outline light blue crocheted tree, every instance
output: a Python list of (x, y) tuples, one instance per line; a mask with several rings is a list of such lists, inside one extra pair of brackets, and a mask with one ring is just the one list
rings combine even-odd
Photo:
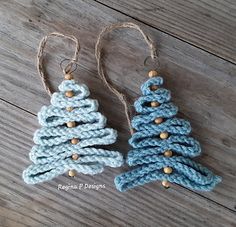
[(129, 166), (137, 166), (132, 170), (115, 177), (115, 183), (118, 190), (125, 191), (139, 185), (142, 185), (153, 181), (160, 180), (165, 187), (169, 186), (169, 181), (192, 189), (206, 191), (212, 190), (217, 183), (221, 181), (220, 177), (216, 176), (206, 168), (201, 165), (196, 163), (190, 159), (199, 155), (201, 151), (199, 143), (196, 140), (189, 136), (191, 129), (190, 123), (188, 121), (175, 117), (178, 110), (176, 106), (170, 102), (171, 96), (170, 91), (160, 87), (163, 83), (162, 77), (154, 77), (145, 82), (141, 88), (143, 96), (138, 99), (134, 104), (136, 111), (139, 115), (135, 116), (132, 121), (132, 126), (136, 131), (132, 136), (129, 142), (134, 149), (128, 152), (127, 162)]
[[(97, 112), (98, 108), (98, 104), (97, 100), (87, 98), (89, 94), (88, 86), (76, 84), (74, 80), (64, 80), (59, 86), (59, 91), (52, 95), (50, 106), (43, 106), (38, 115), (39, 122), (43, 127), (34, 133), (34, 141), (36, 145), (33, 147), (29, 155), (34, 164), (28, 167), (23, 173), (23, 178), (26, 183), (30, 184), (34, 184), (52, 179), (57, 176), (72, 170), (81, 173), (94, 175), (103, 172), (104, 166), (117, 167), (123, 165), (123, 157), (119, 152), (106, 150), (101, 148), (94, 148), (93, 145), (106, 145), (114, 143), (117, 137), (117, 133), (114, 129), (108, 128), (104, 128), (106, 124), (106, 119), (101, 113)], [(70, 93), (66, 95), (68, 91)]]

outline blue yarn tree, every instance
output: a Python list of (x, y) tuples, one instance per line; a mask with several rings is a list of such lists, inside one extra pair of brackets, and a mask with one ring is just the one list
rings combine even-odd
[(89, 94), (89, 90), (86, 85), (81, 84), (77, 84), (72, 80), (64, 80), (59, 86), (59, 92), (54, 93), (51, 98), (51, 105), (42, 107), (38, 115), (39, 122), (42, 127), (34, 133), (34, 139), (35, 144), (29, 155), (33, 163), (23, 173), (23, 178), (26, 183), (30, 184), (34, 184), (52, 179), (57, 176), (69, 171), (69, 176), (75, 176), (76, 172), (86, 174), (95, 174), (100, 173), (104, 170), (104, 166), (117, 167), (123, 165), (123, 157), (118, 151), (110, 151), (100, 148), (95, 148), (92, 146), (101, 145), (108, 145), (114, 143), (117, 137), (117, 133), (114, 129), (108, 128), (104, 128), (106, 124), (106, 119), (102, 114), (98, 112), (98, 104), (97, 100), (88, 98)]
[(163, 83), (162, 77), (157, 76), (156, 71), (150, 71), (151, 78), (144, 83), (141, 87), (142, 95), (134, 104), (137, 114), (132, 120), (132, 127), (136, 130), (128, 142), (134, 148), (128, 152), (127, 163), (130, 166), (135, 166), (134, 170), (118, 175), (115, 179), (115, 183), (118, 190), (123, 191), (130, 189), (143, 184), (158, 180), (162, 181), (162, 185), (168, 189), (170, 182), (175, 183), (191, 189), (206, 191), (212, 190), (217, 183), (221, 181), (220, 177), (215, 175), (209, 170), (190, 159), (199, 155), (201, 151), (200, 145), (194, 138), (190, 137), (191, 127), (189, 122), (175, 116), (179, 110), (174, 104), (170, 102), (171, 98), (170, 91), (160, 87)]

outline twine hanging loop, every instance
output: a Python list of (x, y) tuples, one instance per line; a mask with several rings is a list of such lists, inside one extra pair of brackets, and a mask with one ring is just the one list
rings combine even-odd
[(67, 64), (63, 68), (61, 63), (60, 66), (62, 69), (64, 74), (69, 74), (73, 72), (74, 71), (73, 66), (78, 64), (78, 56), (80, 48), (79, 40), (74, 36), (72, 35), (65, 35), (61, 33), (55, 32), (54, 32), (45, 36), (40, 42), (37, 55), (37, 59), (36, 65), (37, 63), (37, 69), (40, 77), (42, 81), (44, 87), (47, 93), (51, 96), (53, 92), (48, 83), (45, 73), (43, 65), (43, 59), (44, 53), (46, 46), (47, 43), (50, 38), (57, 37), (64, 38), (73, 41), (75, 44), (75, 50), (73, 55), (71, 59), (65, 59), (68, 60)]
[(104, 36), (108, 33), (112, 32), (114, 30), (121, 28), (131, 28), (135, 29), (140, 32), (143, 37), (145, 41), (148, 45), (150, 50), (150, 56), (153, 61), (157, 60), (158, 55), (157, 54), (157, 50), (152, 39), (144, 33), (144, 31), (136, 24), (129, 22), (125, 22), (123, 23), (119, 23), (110, 25), (102, 29), (102, 30), (98, 36), (95, 48), (95, 56), (97, 61), (97, 65), (98, 73), (104, 83), (109, 89), (110, 91), (116, 95), (121, 102), (123, 104), (126, 117), (130, 131), (131, 135), (134, 133), (131, 123), (131, 111), (130, 111), (126, 96), (112, 85), (107, 79), (107, 75), (105, 75), (104, 68), (101, 62), (102, 58), (102, 40)]

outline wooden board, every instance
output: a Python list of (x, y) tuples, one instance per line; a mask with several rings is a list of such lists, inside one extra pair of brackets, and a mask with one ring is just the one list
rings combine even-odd
[(235, 28), (236, 20), (236, 3), (234, 0), (226, 1), (204, 0), (200, 1), (172, 0), (132, 0), (128, 1), (122, 0), (98, 0), (96, 1), (102, 3), (105, 5), (137, 20), (174, 36), (212, 53), (220, 57), (233, 62), (236, 63), (236, 26)]
[[(158, 45), (162, 72), (165, 79), (165, 87), (172, 91), (173, 100), (180, 108), (180, 116), (191, 121), (193, 128), (193, 135), (201, 142), (203, 153), (197, 160), (223, 177), (223, 181), (212, 193), (198, 193), (176, 186), (166, 191), (158, 183), (153, 183), (124, 194), (117, 192), (113, 185), (114, 176), (129, 168), (107, 169), (105, 173), (95, 177), (83, 176), (73, 179), (63, 176), (44, 184), (36, 186), (26, 186), (21, 179), (21, 172), (29, 164), (28, 153), (32, 145), (32, 133), (38, 127), (36, 115), (42, 105), (49, 104), (50, 99), (44, 90), (36, 71), (35, 60), (39, 40), (49, 32), (57, 31), (75, 35), (79, 38), (82, 46), (79, 63), (79, 68), (74, 74), (77, 81), (87, 84), (91, 91), (91, 95), (99, 101), (101, 111), (107, 116), (109, 126), (116, 128), (119, 133), (119, 141), (112, 147), (121, 150), (125, 155), (129, 148), (127, 144), (129, 134), (122, 107), (118, 101), (103, 85), (97, 74), (94, 47), (98, 33), (103, 26), (120, 21), (136, 21), (120, 13), (94, 1), (49, 1), (12, 0), (0, 2), (0, 34), (1, 38), (0, 53), (0, 90), (1, 108), (0, 116), (1, 122), (1, 146), (0, 150), (2, 161), (0, 171), (2, 189), (0, 198), (1, 210), (0, 223), (4, 226), (33, 226), (76, 225), (121, 226), (231, 226), (236, 225), (235, 172), (236, 123), (235, 106), (236, 94), (235, 65), (147, 25), (140, 24), (147, 33), (151, 35)], [(136, 31), (116, 31), (104, 40), (106, 70), (112, 82), (129, 96), (131, 104), (140, 94), (140, 84), (146, 80), (147, 69), (143, 65), (143, 61), (149, 54), (145, 43)], [(62, 75), (58, 65), (63, 58), (71, 56), (73, 44), (59, 40), (55, 43), (50, 43), (46, 60), (49, 79), (55, 90), (62, 80)], [(106, 189), (98, 191), (84, 190), (77, 190), (66, 192), (57, 189), (58, 184), (76, 184), (89, 182), (88, 183), (106, 184)]]
[[(33, 144), (31, 136), (34, 131), (38, 126), (36, 116), (19, 109), (3, 101), (0, 101), (1, 114), (0, 123), (1, 127), (0, 134), (1, 143), (0, 152), (1, 157), (0, 180), (1, 184), (0, 199), (0, 226), (57, 226), (112, 226), (174, 226), (233, 226), (235, 223), (235, 214), (222, 206), (204, 198), (181, 187), (175, 186), (168, 190), (161, 187), (157, 184), (150, 184), (138, 189), (124, 193), (120, 193), (114, 188), (113, 181), (114, 176), (119, 173), (123, 169), (108, 169), (103, 173), (94, 177), (90, 176), (80, 175), (74, 179), (69, 178), (65, 175), (58, 178), (53, 181), (35, 186), (29, 186), (25, 185), (21, 178), (22, 170), (31, 163), (28, 159), (28, 152)], [(79, 188), (79, 184), (105, 185), (105, 189), (96, 190), (83, 188), (75, 190), (71, 189), (67, 191), (58, 189), (59, 185), (77, 185)]]

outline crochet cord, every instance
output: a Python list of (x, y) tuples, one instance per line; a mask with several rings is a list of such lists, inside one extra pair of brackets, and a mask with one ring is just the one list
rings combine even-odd
[(127, 120), (131, 135), (133, 134), (133, 129), (131, 125), (131, 116), (127, 101), (126, 96), (115, 88), (109, 81), (108, 83), (107, 77), (105, 74), (101, 61), (101, 57), (102, 47), (101, 41), (106, 34), (116, 29), (123, 28), (133, 28), (139, 31), (148, 45), (150, 50), (150, 55), (153, 60), (157, 58), (157, 51), (155, 46), (154, 43), (150, 37), (146, 35), (140, 27), (136, 24), (129, 22), (125, 22), (123, 23), (119, 23), (110, 25), (104, 28), (103, 29), (98, 36), (95, 48), (95, 56), (97, 60), (97, 65), (98, 73), (104, 83), (109, 89), (110, 91), (116, 95), (121, 102), (123, 104), (125, 113)]
[[(94, 175), (102, 172), (106, 166), (115, 167), (120, 167), (123, 163), (123, 158), (122, 154), (116, 151), (111, 151), (96, 147), (112, 144), (117, 140), (117, 131), (111, 128), (106, 128), (106, 117), (101, 114), (98, 110), (98, 101), (89, 98), (90, 92), (87, 86), (83, 84), (78, 84), (73, 80), (63, 80), (58, 87), (58, 92), (53, 93), (51, 100), (51, 105), (42, 107), (38, 114), (39, 123), (42, 127), (34, 132), (34, 140), (35, 144), (32, 148), (30, 154), (30, 158), (33, 163), (23, 172), (23, 179), (28, 184), (34, 184), (50, 180), (68, 171), (73, 170), (81, 173)], [(66, 97), (65, 92), (69, 90), (76, 94), (72, 97)], [(67, 122), (76, 122), (76, 127), (66, 127)], [(73, 159), (73, 154), (79, 155), (78, 159)], [(66, 109), (67, 106), (72, 107), (72, 112)], [(75, 139), (75, 143), (71, 142)]]
[(37, 69), (40, 77), (42, 81), (44, 87), (47, 93), (51, 96), (53, 92), (50, 87), (47, 81), (45, 73), (43, 67), (43, 56), (47, 41), (48, 43), (49, 38), (55, 37), (59, 37), (68, 39), (74, 42), (75, 44), (75, 50), (74, 54), (70, 60), (69, 60), (68, 64), (64, 67), (63, 72), (64, 74), (73, 72), (72, 71), (72, 68), (73, 64), (78, 64), (76, 63), (78, 60), (78, 54), (80, 49), (80, 45), (78, 39), (74, 36), (70, 35), (65, 35), (57, 32), (53, 32), (44, 37), (40, 42), (37, 55)]
[[(191, 126), (189, 122), (176, 116), (178, 112), (178, 108), (171, 101), (171, 92), (163, 87), (163, 78), (159, 76), (150, 78), (141, 86), (142, 95), (135, 101), (134, 105), (137, 115), (132, 118), (132, 126), (136, 131), (128, 141), (132, 148), (128, 153), (126, 161), (128, 165), (134, 167), (132, 170), (123, 173), (115, 177), (115, 185), (118, 190), (123, 191), (155, 181), (159, 180), (163, 182), (168, 182), (175, 183), (194, 190), (209, 191), (213, 189), (217, 183), (221, 182), (221, 177), (215, 175), (205, 167), (190, 159), (200, 155), (201, 149), (199, 142), (190, 136), (191, 130)], [(145, 104), (152, 101), (156, 101), (160, 104), (157, 108)], [(167, 133), (167, 138), (161, 138), (162, 131)], [(164, 119), (161, 123), (156, 124), (155, 119)], [(166, 167), (171, 169), (170, 173), (164, 171)], [(158, 89), (153, 90), (151, 86), (157, 86)], [(164, 155), (167, 152), (170, 151), (170, 155)]]

